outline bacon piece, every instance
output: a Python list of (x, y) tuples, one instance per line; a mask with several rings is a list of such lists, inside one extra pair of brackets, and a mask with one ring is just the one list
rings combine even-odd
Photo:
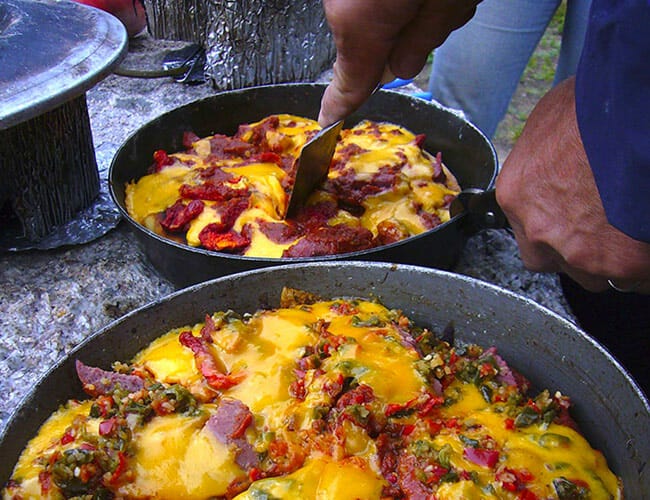
[(399, 485), (406, 498), (417, 499), (428, 499), (432, 493), (430, 489), (417, 478), (416, 469), (421, 468), (416, 457), (408, 454), (400, 454), (397, 468), (398, 480)]
[(325, 201), (305, 206), (300, 210), (295, 219), (300, 231), (309, 231), (327, 224), (328, 220), (335, 216), (338, 212), (338, 208), (336, 203), (332, 201)]
[(249, 206), (249, 200), (246, 198), (241, 198), (237, 199), (234, 199), (225, 204), (220, 207), (220, 222), (223, 226), (225, 230), (231, 229), (237, 219)]
[(418, 148), (422, 149), (424, 144), (426, 140), (426, 135), (424, 134), (419, 134), (415, 136), (414, 143)]
[(143, 379), (135, 375), (122, 374), (105, 370), (95, 367), (91, 367), (86, 365), (77, 359), (75, 364), (78, 377), (82, 383), (84, 391), (92, 396), (107, 395), (111, 394), (119, 387), (129, 392), (136, 392), (144, 388), (145, 384)]
[(175, 204), (168, 208), (165, 213), (165, 218), (160, 222), (164, 229), (170, 232), (174, 232), (185, 231), (187, 224), (201, 213), (204, 208), (204, 203), (200, 200), (193, 200), (186, 205), (179, 199)]
[(260, 220), (259, 223), (259, 227), (262, 233), (272, 242), (280, 244), (285, 244), (295, 240), (298, 236), (298, 231), (296, 225), (290, 222), (285, 223)]
[(339, 224), (334, 226), (327, 226), (316, 229), (308, 233), (295, 244), (290, 247), (283, 252), (283, 257), (302, 257), (326, 255), (345, 253), (367, 249), (375, 246), (373, 235), (369, 230), (363, 227), (353, 227), (343, 224)]
[(197, 199), (215, 201), (224, 201), (236, 198), (240, 198), (248, 196), (249, 192), (248, 188), (236, 189), (221, 183), (214, 183), (207, 181), (202, 184), (194, 185), (182, 184), (179, 190), (179, 193), (182, 198)]
[(234, 375), (221, 372), (215, 359), (209, 349), (208, 343), (203, 337), (194, 337), (190, 331), (182, 331), (179, 336), (179, 340), (182, 345), (191, 349), (195, 357), (196, 364), (210, 387), (219, 390), (224, 390), (236, 385), (242, 381), (245, 375), (241, 373)]
[(276, 115), (272, 115), (263, 120), (254, 127), (246, 126), (241, 127), (235, 137), (240, 136), (240, 133), (243, 133), (249, 130), (252, 132), (251, 136), (249, 140), (251, 144), (255, 146), (260, 150), (270, 150), (270, 148), (266, 136), (267, 132), (271, 130), (277, 130), (279, 123), (279, 117)]
[(201, 329), (200, 333), (202, 338), (208, 343), (213, 343), (213, 334), (216, 333), (216, 327), (215, 323), (210, 315), (206, 315), (205, 318), (204, 325)]
[(341, 395), (336, 403), (336, 408), (341, 409), (353, 405), (360, 405), (370, 403), (375, 400), (375, 396), (372, 387), (365, 384), (360, 384), (360, 385), (352, 389)]
[(229, 446), (233, 445), (237, 448), (235, 460), (239, 466), (246, 470), (248, 470), (259, 465), (259, 458), (252, 446), (247, 440), (245, 436), (245, 431), (249, 427), (253, 420), (253, 416), (248, 407), (238, 399), (222, 398), (214, 414), (208, 420), (205, 425), (207, 429), (215, 435), (219, 441)]
[(201, 139), (198, 135), (191, 131), (185, 131), (183, 134), (183, 138), (182, 142), (184, 147), (188, 150), (191, 150), (193, 147), (193, 143)]
[(408, 237), (409, 234), (405, 227), (397, 221), (386, 219), (377, 224), (378, 239), (381, 244), (384, 245), (400, 241)]
[(174, 162), (173, 158), (170, 157), (165, 150), (156, 150), (153, 155), (154, 162), (149, 168), (149, 173), (159, 172), (163, 168), (168, 165), (172, 165)]
[(210, 152), (212, 156), (218, 159), (225, 159), (246, 156), (250, 154), (255, 150), (254, 146), (236, 137), (231, 137), (219, 134), (216, 134), (210, 138)]
[(245, 248), (250, 244), (250, 239), (234, 231), (222, 232), (220, 227), (217, 223), (212, 223), (203, 228), (199, 234), (199, 239), (203, 247), (209, 250), (229, 252), (236, 252)]
[(443, 183), (447, 180), (443, 167), (442, 169), (442, 153), (438, 152), (436, 155), (436, 160), (434, 164), (434, 168), (433, 181)]
[(337, 150), (337, 158), (332, 163), (329, 170), (340, 170), (345, 167), (348, 161), (353, 157), (361, 154), (370, 150), (365, 149), (354, 143), (351, 143)]
[(237, 252), (247, 247), (250, 243), (250, 234), (247, 234), (244, 227), (241, 234), (231, 229), (238, 217), (248, 206), (248, 199), (239, 198), (231, 201), (221, 208), (221, 222), (209, 224), (203, 228), (199, 234), (199, 239), (204, 248), (211, 250), (220, 251)]
[(429, 229), (436, 227), (442, 223), (441, 219), (435, 214), (421, 210), (419, 210), (418, 215), (423, 222), (426, 228)]

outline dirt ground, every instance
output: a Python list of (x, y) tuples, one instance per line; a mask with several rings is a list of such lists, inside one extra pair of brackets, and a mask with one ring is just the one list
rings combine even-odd
[[(521, 132), (530, 113), (540, 98), (551, 88), (561, 41), (561, 36), (565, 11), (565, 2), (563, 2), (554, 17), (532, 56), (526, 69), (513, 96), (506, 115), (498, 126), (493, 142), (501, 163), (504, 161)], [(423, 90), (427, 90), (431, 66), (430, 62), (415, 79), (414, 83)]]

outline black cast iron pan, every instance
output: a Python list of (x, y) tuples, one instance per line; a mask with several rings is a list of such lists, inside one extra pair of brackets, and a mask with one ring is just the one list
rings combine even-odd
[[(191, 103), (164, 114), (143, 126), (124, 142), (114, 158), (109, 171), (109, 187), (112, 196), (152, 264), (168, 279), (180, 287), (236, 272), (291, 262), (330, 261), (346, 259), (409, 263), (448, 269), (456, 262), (468, 235), (484, 225), (482, 217), (470, 217), (465, 213), (434, 229), (403, 241), (369, 250), (324, 257), (285, 259), (259, 258), (239, 256), (190, 247), (161, 237), (138, 224), (128, 214), (124, 206), (125, 184), (146, 174), (155, 150), (162, 149), (171, 152), (183, 150), (182, 139), (184, 131), (192, 131), (201, 137), (217, 133), (234, 134), (240, 124), (254, 122), (274, 113), (289, 113), (316, 119), (325, 84), (283, 84), (256, 87), (220, 93)], [(434, 154), (441, 150), (443, 161), (457, 178), (462, 188), (478, 191), (491, 190), (498, 170), (497, 158), (492, 144), (476, 127), (459, 115), (435, 103), (395, 92), (379, 91), (374, 94), (364, 106), (346, 120), (345, 127), (350, 127), (362, 119), (395, 122), (415, 132), (426, 134), (425, 149)]]
[(401, 309), (421, 326), (427, 326), (440, 333), (450, 320), (454, 323), (457, 341), (496, 347), (509, 363), (528, 377), (537, 388), (549, 388), (570, 396), (574, 403), (572, 414), (593, 446), (603, 452), (611, 469), (622, 478), (627, 499), (644, 499), (650, 491), (650, 467), (646, 467), (650, 454), (650, 407), (646, 398), (618, 362), (593, 340), (572, 324), (532, 301), (495, 286), (470, 278), (438, 270), (406, 265), (365, 262), (326, 262), (278, 266), (224, 277), (188, 288), (131, 313), (90, 337), (74, 350), (40, 381), (12, 416), (0, 440), (0, 485), (7, 480), (20, 452), (45, 419), (66, 399), (84, 397), (74, 369), (75, 360), (108, 369), (115, 360), (128, 361), (152, 340), (170, 329), (201, 322), (207, 313), (230, 308), (240, 313), (278, 305), (281, 288), (287, 286), (304, 289), (329, 298), (340, 296), (376, 296), (387, 306)]

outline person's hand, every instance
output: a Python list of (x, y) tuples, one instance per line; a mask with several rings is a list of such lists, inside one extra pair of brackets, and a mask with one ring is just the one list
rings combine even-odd
[(514, 231), (524, 265), (533, 271), (564, 272), (589, 291), (604, 291), (608, 286), (608, 279), (621, 289), (632, 289), (641, 293), (650, 293), (650, 244), (632, 239), (608, 223), (578, 130), (575, 108), (574, 79), (572, 78), (557, 86), (541, 99), (531, 114), (521, 135), (504, 164), (496, 182), (497, 200), (505, 213)]
[(450, 32), (464, 24), (473, 16), (478, 0), (322, 0), (328, 22), (332, 31), (337, 50), (337, 57), (334, 66), (334, 76), (323, 97), (319, 119), (321, 125), (326, 126), (346, 116), (360, 106), (378, 85), (385, 73), (406, 79), (416, 76), (425, 65), (428, 55), (447, 38)]

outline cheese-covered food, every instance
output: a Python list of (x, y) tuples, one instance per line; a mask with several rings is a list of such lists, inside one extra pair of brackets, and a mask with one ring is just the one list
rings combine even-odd
[(184, 137), (185, 151), (169, 154), (161, 149), (154, 153), (154, 162), (148, 175), (127, 184), (125, 202), (128, 213), (135, 221), (160, 235), (194, 247), (256, 257), (279, 258), (330, 255), (363, 250), (395, 242), (431, 229), (449, 219), (449, 205), (460, 189), (454, 177), (443, 164), (440, 152), (435, 157), (421, 149), (425, 138), (394, 124), (365, 121), (341, 132), (327, 178), (312, 194), (304, 206), (290, 218), (285, 218), (290, 194), (294, 182), (296, 161), (305, 143), (321, 129), (316, 121), (296, 116), (283, 114), (270, 116), (256, 123), (242, 125), (234, 136), (215, 135), (203, 138), (187, 132)]
[(623, 494), (618, 478), (609, 470), (604, 457), (583, 438), (568, 414), (569, 400), (563, 394), (544, 391), (534, 397), (526, 394), (527, 381), (506, 364), (493, 348), (484, 349), (475, 345), (452, 346), (426, 329), (418, 328), (398, 310), (391, 310), (374, 301), (355, 299), (320, 300), (305, 293), (287, 293), (281, 308), (241, 316), (231, 311), (212, 313), (200, 324), (174, 329), (146, 346), (129, 364), (115, 363), (111, 371), (77, 362), (77, 373), (90, 400), (68, 402), (51, 416), (23, 452), (3, 493), (5, 499), (47, 498), (140, 499), (365, 499), (621, 499)]

